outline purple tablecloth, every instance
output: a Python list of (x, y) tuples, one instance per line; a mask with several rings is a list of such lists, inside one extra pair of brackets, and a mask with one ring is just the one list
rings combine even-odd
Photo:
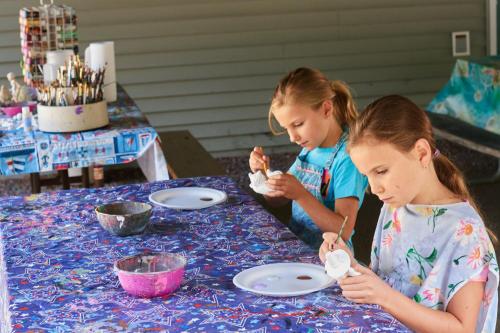
[[(221, 332), (236, 331), (259, 332), (289, 331), (320, 332), (357, 332), (408, 331), (402, 324), (376, 306), (353, 304), (342, 297), (339, 288), (335, 286), (322, 291), (299, 297), (279, 298), (259, 296), (236, 288), (232, 282), (233, 276), (244, 269), (263, 264), (278, 262), (298, 262), (319, 263), (316, 252), (308, 248), (249, 196), (241, 191), (230, 178), (223, 177), (184, 179), (112, 188), (74, 190), (46, 193), (25, 197), (3, 198), (0, 202), (0, 252), (3, 245), (3, 258), (0, 253), (0, 317), (5, 332), (12, 326), (13, 331), (88, 332), (156, 331), (161, 332)], [(151, 226), (141, 235), (122, 238), (109, 234), (100, 227), (93, 210), (96, 205), (119, 200), (133, 200), (148, 202), (148, 194), (161, 189), (181, 186), (203, 186), (225, 191), (228, 195), (227, 202), (203, 210), (183, 211), (154, 207)], [(187, 272), (180, 289), (170, 296), (151, 299), (143, 299), (130, 296), (124, 292), (112, 270), (113, 262), (118, 258), (148, 251), (165, 251), (181, 253), (188, 258)]]

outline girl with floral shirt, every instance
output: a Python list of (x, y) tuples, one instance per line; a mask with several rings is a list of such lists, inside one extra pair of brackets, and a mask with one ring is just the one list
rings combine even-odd
[[(355, 277), (348, 277), (339, 281), (345, 297), (357, 303), (371, 303), (378, 304), (411, 329), (420, 332), (494, 332), (497, 318), (499, 273), (495, 252), (486, 227), (460, 173), (450, 160), (437, 151), (432, 132), (432, 127), (426, 114), (411, 101), (401, 96), (386, 96), (370, 104), (357, 120), (350, 133), (348, 148), (352, 160), (360, 172), (367, 175), (372, 192), (384, 202), (374, 236), (371, 257), (371, 270), (354, 262), (354, 268), (363, 274)], [(323, 243), (320, 249), (320, 258), (324, 261), (326, 252), (335, 247), (336, 233), (325, 233)], [(340, 246), (347, 250), (342, 241)]]

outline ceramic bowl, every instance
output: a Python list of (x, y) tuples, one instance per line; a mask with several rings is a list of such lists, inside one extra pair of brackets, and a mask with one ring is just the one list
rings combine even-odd
[(106, 230), (118, 236), (127, 236), (142, 233), (149, 222), (152, 211), (152, 206), (148, 204), (139, 202), (126, 201), (124, 202), (116, 202), (99, 206), (95, 210), (100, 225)]
[(186, 259), (181, 255), (173, 253), (162, 253), (142, 254), (123, 258), (115, 262), (114, 269), (124, 290), (130, 294), (135, 296), (148, 298), (170, 294), (180, 287), (185, 271)]

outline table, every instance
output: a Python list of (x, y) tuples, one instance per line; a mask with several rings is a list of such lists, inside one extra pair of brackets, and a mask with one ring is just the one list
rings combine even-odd
[(161, 180), (168, 179), (165, 159), (157, 140), (157, 133), (122, 87), (118, 86), (118, 101), (108, 104), (109, 125), (100, 129), (80, 132), (59, 134), (34, 131), (32, 135), (26, 135), (22, 128), (11, 130), (1, 127), (0, 146), (0, 175), (10, 175), (42, 172), (85, 167), (96, 165), (100, 166), (127, 163), (137, 159), (148, 180)]
[[(322, 332), (379, 332), (388, 330), (406, 333), (410, 331), (376, 305), (356, 305), (343, 298), (337, 286), (304, 296), (281, 298), (259, 296), (236, 288), (232, 282), (233, 276), (244, 269), (263, 264), (285, 261), (319, 263), (318, 254), (299, 240), (250, 196), (238, 188), (232, 179), (225, 177), (203, 177), (121, 186), (113, 188), (81, 189), (45, 193), (23, 197), (8, 197), (0, 200), (0, 249), (0, 317), (4, 333), (12, 326), (14, 331), (56, 332), (81, 331), (90, 332), (154, 331), (165, 332), (227, 332), (236, 331), (263, 332), (285, 331)], [(148, 195), (154, 191), (181, 186), (199, 186), (215, 188), (226, 192), (229, 198), (225, 203), (201, 210), (184, 211), (155, 207), (150, 225), (144, 234), (122, 238), (109, 234), (100, 227), (93, 211), (95, 205), (121, 200), (148, 201)], [(123, 291), (112, 269), (113, 262), (118, 258), (148, 251), (164, 251), (182, 253), (188, 260), (186, 275), (180, 289), (171, 295), (152, 299), (143, 299), (130, 296)]]

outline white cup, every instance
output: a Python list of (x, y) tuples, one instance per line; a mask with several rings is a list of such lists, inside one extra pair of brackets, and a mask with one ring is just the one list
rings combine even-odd
[(325, 268), (327, 274), (336, 280), (338, 280), (347, 276), (356, 276), (361, 274), (349, 266), (351, 266), (351, 260), (349, 254), (345, 250), (341, 249), (336, 249), (338, 250), (328, 252), (326, 253)]

